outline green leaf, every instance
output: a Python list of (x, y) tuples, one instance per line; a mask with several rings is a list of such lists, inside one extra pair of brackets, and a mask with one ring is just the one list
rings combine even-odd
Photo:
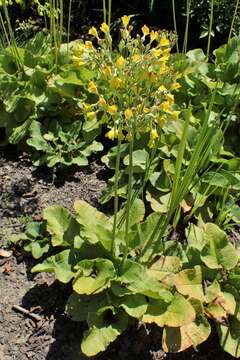
[(200, 250), (202, 250), (203, 247), (205, 243), (204, 236), (204, 232), (202, 228), (193, 224), (191, 222), (186, 230), (186, 235), (189, 246), (190, 246), (193, 248)]
[(48, 232), (52, 235), (52, 242), (53, 246), (65, 246), (74, 243), (80, 234), (80, 226), (77, 222), (72, 215), (69, 210), (59, 205), (52, 205), (44, 210), (43, 214), (43, 218), (47, 221), (47, 228)]
[[(148, 157), (149, 156), (147, 151), (144, 149), (140, 150), (135, 150), (133, 153), (133, 171), (136, 172), (145, 172), (146, 168), (146, 164)], [(127, 155), (123, 160), (123, 162), (125, 166), (129, 166), (129, 155)]]
[(146, 313), (143, 317), (142, 320), (147, 323), (155, 323), (161, 327), (165, 326), (172, 327), (178, 327), (189, 324), (194, 321), (196, 316), (194, 308), (191, 303), (187, 300), (181, 295), (176, 293), (171, 303), (168, 304), (160, 301), (154, 300), (156, 301), (151, 301), (149, 305)]
[(126, 260), (121, 270), (120, 276), (118, 277), (118, 281), (125, 284), (125, 287), (130, 290), (134, 293), (138, 293), (149, 297), (150, 298), (158, 299), (162, 299), (166, 302), (170, 302), (173, 296), (169, 290), (163, 284), (149, 276), (145, 267), (131, 260)]
[(119, 312), (119, 314), (115, 315), (112, 322), (107, 322), (104, 318), (104, 314), (94, 316), (99, 318), (95, 320), (96, 324), (92, 326), (89, 330), (84, 333), (84, 337), (81, 344), (81, 349), (84, 354), (88, 356), (94, 356), (103, 351), (108, 347), (110, 343), (114, 341), (126, 328), (128, 324), (128, 318), (124, 312)]
[(73, 267), (76, 263), (76, 260), (75, 253), (70, 250), (65, 250), (55, 255), (48, 258), (43, 262), (33, 267), (31, 271), (32, 273), (41, 272), (54, 272), (56, 277), (60, 282), (67, 283), (74, 277), (74, 272), (72, 271)]
[[(131, 206), (130, 210), (129, 219), (129, 227), (131, 227), (135, 225), (140, 223), (144, 218), (145, 213), (145, 209), (144, 202), (140, 199), (135, 199)], [(125, 215), (126, 210), (125, 207), (119, 211), (117, 217), (119, 221), (123, 215)], [(110, 220), (113, 224), (113, 215), (110, 219)], [(121, 228), (123, 227), (124, 223), (123, 221), (123, 224)]]
[(100, 225), (104, 227), (108, 228), (109, 219), (108, 217), (90, 205), (86, 202), (82, 200), (79, 200), (74, 203), (74, 208), (77, 214), (76, 220), (81, 226), (81, 236), (86, 238), (89, 242), (93, 244), (99, 242), (98, 233), (99, 233), (99, 229), (97, 229), (97, 225)]
[(115, 278), (116, 274), (114, 266), (110, 260), (98, 258), (93, 260), (83, 260), (78, 263), (76, 267), (75, 267), (78, 271), (73, 282), (73, 288), (76, 293), (89, 295), (98, 293), (111, 286), (111, 281)]
[(206, 224), (204, 238), (205, 236), (206, 243), (201, 252), (201, 260), (211, 269), (216, 269), (223, 268), (229, 270), (233, 268), (237, 264), (238, 260), (238, 256), (235, 248), (229, 241), (225, 232), (221, 230), (218, 226), (212, 223)]
[(30, 128), (31, 139), (30, 137), (27, 141), (27, 143), (28, 145), (33, 147), (38, 151), (42, 151), (47, 153), (52, 151), (52, 149), (51, 147), (43, 137), (42, 134), (42, 124), (36, 121), (32, 121)]
[(28, 133), (28, 131), (30, 127), (32, 119), (29, 119), (25, 121), (19, 126), (15, 127), (12, 131), (10, 136), (9, 137), (9, 142), (13, 144), (16, 144), (20, 142)]
[(161, 281), (169, 275), (177, 273), (181, 270), (182, 266), (182, 263), (180, 259), (176, 256), (161, 256), (158, 260), (153, 263), (147, 271), (150, 276), (157, 280)]
[(80, 295), (74, 292), (68, 299), (66, 306), (66, 310), (65, 310), (68, 317), (72, 319), (74, 321), (86, 321), (88, 316), (89, 311), (90, 312), (96, 312), (100, 310), (105, 307), (108, 303), (107, 299), (106, 294), (102, 294), (87, 296)]
[(196, 266), (192, 269), (187, 269), (183, 270), (177, 274), (175, 276), (174, 280), (176, 288), (178, 291), (180, 293), (191, 298), (198, 299), (203, 302), (205, 299), (203, 291), (202, 280), (202, 271), (200, 266)]
[(143, 316), (146, 311), (148, 306), (148, 301), (147, 303), (146, 297), (140, 294), (134, 294), (132, 295), (128, 295), (123, 297), (122, 296), (118, 303), (117, 301), (118, 306), (122, 307), (129, 316), (139, 319)]
[(240, 358), (240, 321), (239, 321), (233, 317), (229, 318), (229, 322), (228, 326), (224, 325), (218, 325), (218, 327), (217, 328), (220, 340), (220, 344), (222, 347), (224, 351), (225, 351), (236, 358)]

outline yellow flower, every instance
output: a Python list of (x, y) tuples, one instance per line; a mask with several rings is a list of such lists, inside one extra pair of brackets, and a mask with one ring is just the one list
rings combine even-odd
[(158, 134), (156, 129), (151, 129), (150, 135), (150, 139), (148, 145), (151, 149), (152, 148), (155, 146), (155, 141), (158, 137)]
[(168, 101), (170, 104), (171, 106), (174, 102), (174, 95), (173, 95), (169, 93), (166, 95), (167, 102)]
[(180, 111), (175, 111), (177, 110), (173, 111), (170, 113), (170, 114), (174, 120), (178, 120), (179, 118)]
[(129, 132), (126, 136), (126, 138), (125, 136), (126, 141), (131, 142), (133, 139), (133, 135)]
[(165, 86), (164, 85), (160, 85), (158, 89), (160, 92), (163, 92), (167, 90)]
[(160, 46), (169, 46), (170, 44), (170, 42), (165, 36), (161, 38), (160, 41)]
[(141, 56), (138, 54), (134, 54), (132, 57), (133, 62), (137, 63), (137, 62), (141, 61)]
[(102, 70), (103, 75), (107, 77), (110, 77), (112, 74), (112, 70), (110, 66), (105, 66)]
[(152, 140), (156, 140), (158, 138), (158, 134), (156, 129), (151, 129), (151, 131), (150, 135)]
[(160, 76), (161, 75), (165, 74), (169, 71), (169, 67), (164, 64), (161, 64), (159, 71)]
[(163, 55), (167, 55), (171, 52), (171, 48), (169, 47), (170, 48), (166, 48), (162, 50), (162, 53)]
[(84, 59), (83, 61), (81, 58), (74, 56), (72, 56), (72, 60), (73, 64), (77, 67), (81, 67), (85, 65)]
[(143, 112), (145, 113), (149, 113), (150, 111), (151, 110), (147, 107), (144, 107)]
[(101, 24), (100, 30), (104, 33), (105, 33), (105, 34), (109, 32), (109, 27), (105, 22)]
[(124, 114), (126, 119), (129, 120), (132, 118), (133, 118), (133, 113), (131, 109), (129, 108), (125, 110)]
[(120, 130), (117, 130), (117, 136), (118, 140), (122, 141), (123, 139), (124, 141), (124, 137), (125, 138), (123, 134), (122, 129), (118, 129)]
[(77, 44), (74, 50), (73, 51), (75, 56), (77, 57), (81, 57), (84, 52), (84, 46), (81, 44)]
[(157, 39), (158, 35), (158, 33), (153, 31), (151, 31), (150, 36), (150, 41), (152, 42)]
[(123, 56), (120, 56), (117, 60), (115, 64), (118, 69), (120, 69), (124, 66), (125, 62), (125, 58), (124, 60)]
[(162, 50), (160, 49), (153, 48), (152, 50), (151, 48), (151, 52), (154, 57), (160, 57), (162, 53)]
[(111, 79), (110, 84), (111, 88), (113, 89), (117, 89), (121, 87), (123, 82), (120, 78), (116, 77), (115, 77)]
[(158, 76), (154, 73), (152, 72), (149, 73), (149, 78), (150, 82), (155, 83), (153, 82), (157, 81)]
[(88, 34), (93, 36), (97, 38), (99, 38), (98, 33), (95, 27), (91, 27), (88, 32)]
[(171, 104), (167, 101), (164, 101), (164, 102), (160, 104), (159, 109), (165, 112), (168, 112), (170, 108)]
[(87, 103), (83, 103), (84, 110), (87, 112), (90, 112), (91, 110), (91, 105)]
[(90, 81), (89, 85), (88, 86), (88, 90), (89, 92), (97, 95), (98, 93), (97, 87), (96, 86), (93, 81)]
[(125, 28), (129, 25), (130, 20), (130, 16), (124, 15), (121, 19), (123, 24)]
[(160, 63), (164, 63), (168, 61), (170, 56), (171, 55), (165, 55), (161, 57), (160, 56), (159, 61)]
[(96, 112), (92, 111), (91, 112), (87, 112), (87, 114), (86, 115), (88, 120), (93, 120), (96, 116)]
[(142, 30), (142, 31), (145, 37), (146, 36), (150, 34), (150, 29), (145, 25), (144, 25), (141, 30)]
[(98, 105), (103, 108), (106, 107), (107, 104), (104, 98), (102, 97), (101, 96), (98, 102)]
[(165, 116), (161, 116), (158, 120), (158, 123), (161, 128), (165, 125), (166, 121), (166, 117)]
[(117, 131), (113, 128), (112, 128), (104, 135), (107, 137), (111, 140), (113, 141), (117, 134)]
[(114, 115), (117, 113), (118, 109), (119, 108), (115, 105), (110, 105), (112, 106), (108, 106), (108, 113), (113, 116)]
[(178, 82), (174, 82), (171, 86), (172, 91), (173, 90), (176, 90), (180, 88), (181, 86)]
[(93, 49), (94, 48), (92, 42), (90, 41), (85, 41), (85, 48), (88, 49)]

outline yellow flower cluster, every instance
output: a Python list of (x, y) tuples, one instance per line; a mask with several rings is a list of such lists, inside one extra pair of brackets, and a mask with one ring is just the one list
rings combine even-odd
[[(171, 121), (177, 121), (180, 115), (180, 111), (175, 103), (174, 94), (181, 86), (177, 80), (178, 76), (169, 63), (171, 49), (174, 39), (167, 32), (153, 31), (146, 24), (142, 27), (140, 36), (131, 37), (130, 16), (124, 15), (122, 19), (121, 39), (118, 50), (113, 51), (109, 26), (105, 23), (101, 24), (99, 32), (95, 27), (90, 27), (89, 34), (98, 40), (98, 50), (94, 47), (91, 41), (80, 44), (75, 48), (72, 59), (74, 65), (79, 67), (85, 64), (88, 59), (88, 65), (96, 74), (94, 81), (89, 81), (87, 89), (89, 93), (99, 97), (95, 104), (84, 104), (84, 111), (87, 119), (99, 118), (102, 123), (106, 123), (109, 128), (105, 136), (112, 140), (116, 139), (128, 141), (132, 141), (136, 135), (141, 137), (141, 133), (149, 133), (149, 139), (148, 146), (151, 148), (156, 146), (159, 135)], [(104, 38), (100, 38), (100, 34), (104, 34)]]

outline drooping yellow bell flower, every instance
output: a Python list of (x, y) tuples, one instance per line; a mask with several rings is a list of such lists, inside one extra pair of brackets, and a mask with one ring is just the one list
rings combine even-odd
[(131, 120), (129, 119), (133, 118), (133, 113), (131, 109), (129, 108), (127, 109), (126, 109), (124, 113), (126, 120)]
[(103, 108), (105, 108), (107, 104), (105, 99), (102, 97), (101, 96), (98, 102), (98, 105)]
[(115, 77), (111, 79), (110, 84), (111, 88), (113, 89), (117, 89), (121, 87), (123, 82), (120, 78), (116, 77)]
[(101, 24), (100, 30), (104, 33), (107, 34), (105, 33), (109, 33), (109, 27), (105, 22)]
[(141, 29), (145, 37), (146, 36), (150, 34), (150, 30), (145, 24)]
[(124, 15), (121, 19), (123, 24), (125, 28), (129, 25), (130, 20), (130, 16)]
[(114, 115), (117, 113), (118, 109), (117, 105), (110, 105), (109, 107), (108, 105), (108, 110), (107, 110), (109, 114), (113, 116)]
[(123, 57), (124, 56), (120, 56), (116, 61), (116, 63), (115, 64), (118, 69), (120, 69), (124, 67), (126, 61), (125, 60)]
[(105, 138), (106, 137), (113, 141), (116, 135), (117, 135), (115, 130), (116, 129), (112, 128), (105, 134)]
[(97, 87), (93, 81), (90, 81), (88, 87), (88, 91), (93, 94), (97, 94), (96, 95), (98, 94), (98, 90)]
[(157, 39), (158, 35), (158, 33), (154, 31), (151, 31), (150, 36), (150, 41), (152, 42)]
[(98, 33), (95, 27), (91, 27), (88, 32), (88, 34), (93, 36), (97, 38), (99, 38)]
[(133, 62), (137, 63), (138, 62), (142, 59), (141, 58), (140, 54), (134, 54), (132, 57)]
[(161, 38), (160, 41), (160, 46), (164, 46), (162, 47), (166, 46), (169, 46), (170, 44), (170, 42), (165, 36)]

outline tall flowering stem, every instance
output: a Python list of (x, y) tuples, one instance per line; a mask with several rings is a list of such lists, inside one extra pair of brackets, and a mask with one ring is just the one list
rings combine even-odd
[(118, 203), (118, 193), (119, 173), (120, 166), (121, 146), (121, 139), (118, 139), (117, 150), (116, 162), (115, 166), (115, 170), (114, 189), (114, 211), (113, 230), (112, 234), (113, 236), (112, 245), (112, 249), (111, 249), (113, 256), (115, 253), (115, 243), (116, 237), (117, 223)]

